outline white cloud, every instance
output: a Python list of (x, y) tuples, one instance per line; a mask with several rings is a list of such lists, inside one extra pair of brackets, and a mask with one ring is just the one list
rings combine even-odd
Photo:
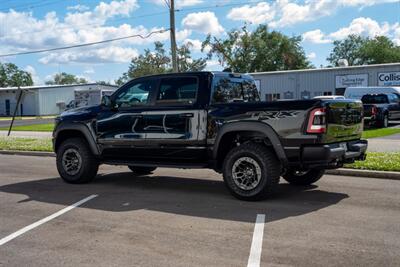
[(122, 1), (112, 1), (109, 3), (100, 2), (94, 9), (93, 11), (80, 12), (74, 13), (67, 13), (67, 14), (64, 20), (67, 24), (71, 25), (94, 24), (104, 24), (108, 18), (121, 15), (122, 16), (128, 16), (132, 12), (138, 8), (137, 0), (126, 0)]
[(315, 52), (310, 52), (312, 53), (307, 54), (307, 58), (311, 60), (316, 58), (317, 56)]
[(138, 56), (139, 53), (136, 49), (119, 47), (117, 46), (109, 46), (96, 49), (84, 50), (80, 50), (76, 52), (71, 50), (58, 53), (51, 53), (39, 59), (39, 62), (43, 64), (57, 63), (61, 64), (80, 63), (122, 63), (129, 62), (134, 57)]
[[(35, 17), (32, 12), (17, 12), (12, 10), (9, 12), (0, 12), (0, 20), (5, 27), (0, 27), (0, 49), (2, 54), (66, 46), (94, 42), (126, 36), (133, 35), (140, 35), (145, 36), (154, 31), (165, 30), (162, 28), (147, 28), (141, 25), (135, 26), (124, 24), (116, 26), (105, 26), (104, 23), (110, 18), (116, 16), (128, 16), (138, 8), (137, 0), (125, 0), (123, 1), (112, 1), (108, 3), (102, 2), (90, 11), (69, 13), (63, 18), (59, 18), (55, 12), (49, 12), (42, 18)], [(158, 41), (168, 41), (170, 37), (169, 30), (162, 33), (156, 33), (145, 39), (135, 37), (99, 46), (99, 45), (44, 54), (40, 59), (41, 64), (64, 63), (78, 63), (80, 62), (87, 63), (92, 60), (92, 63), (113, 62), (127, 62), (131, 59), (130, 56), (137, 54), (137, 50), (131, 47), (149, 44)], [(176, 32), (178, 42), (187, 39), (193, 32), (189, 29), (184, 29)], [(102, 55), (97, 50), (104, 51)]]
[(182, 21), (182, 26), (187, 29), (197, 31), (205, 34), (209, 34), (218, 35), (224, 32), (224, 29), (220, 24), (217, 17), (216, 17), (215, 13), (208, 11), (205, 12), (191, 13), (186, 16)]
[(84, 70), (84, 74), (94, 74), (95, 72), (95, 70), (91, 67), (86, 67)]
[[(193, 6), (200, 4), (204, 2), (203, 0), (178, 0), (176, 1), (175, 2), (175, 7), (178, 8), (184, 7)], [(152, 2), (158, 5), (165, 6), (166, 6), (166, 4), (165, 0), (152, 0)]]
[(248, 4), (241, 7), (232, 8), (227, 17), (234, 20), (240, 20), (255, 23), (268, 23), (268, 25), (275, 28), (296, 25), (294, 24), (310, 21), (314, 21), (320, 18), (332, 15), (340, 8), (353, 7), (357, 7), (361, 8), (386, 3), (393, 3), (399, 0), (318, 0), (306, 0), (300, 4), (299, 1), (291, 0), (278, 0), (270, 4), (266, 1), (251, 5)]
[(349, 26), (342, 28), (337, 31), (330, 34), (331, 37), (335, 39), (342, 39), (347, 37), (348, 35), (353, 34), (360, 35), (366, 37), (373, 37), (381, 35), (387, 35), (390, 29), (388, 23), (384, 23), (381, 25), (376, 21), (370, 18), (360, 17), (355, 19), (351, 22)]
[(400, 25), (399, 23), (395, 23), (392, 27), (392, 29), (394, 33), (393, 36), (394, 34), (393, 42), (394, 40), (395, 44), (400, 46)]
[(34, 67), (30, 65), (28, 65), (23, 69), (27, 72), (30, 73), (33, 81), (34, 85), (39, 85), (43, 84), (43, 82), (38, 75)]
[(302, 35), (303, 39), (303, 41), (308, 42), (319, 44), (328, 43), (330, 43), (332, 40), (326, 38), (325, 34), (319, 29), (315, 29), (317, 30), (314, 30), (306, 32)]
[(90, 9), (89, 7), (85, 5), (78, 4), (73, 6), (69, 6), (68, 5), (67, 10), (72, 10), (81, 12), (86, 11)]
[(273, 9), (269, 3), (263, 2), (261, 2), (254, 6), (246, 5), (245, 5), (241, 7), (234, 8), (230, 10), (227, 16), (227, 18), (234, 20), (248, 21), (249, 22), (257, 24), (269, 22), (274, 19), (275, 14), (275, 10)]
[(205, 70), (210, 71), (218, 71), (223, 69), (223, 68), (219, 62), (220, 61), (214, 60), (209, 60), (206, 62), (206, 66)]
[(386, 36), (391, 39), (397, 44), (400, 44), (400, 24), (396, 23), (392, 25), (386, 22), (380, 23), (370, 18), (360, 17), (351, 21), (349, 25), (329, 34), (325, 34), (319, 29), (314, 30), (306, 32), (302, 35), (303, 37), (303, 41), (308, 42), (319, 44), (324, 43), (329, 43), (335, 40), (341, 40), (352, 34), (367, 37), (373, 38), (377, 36)]

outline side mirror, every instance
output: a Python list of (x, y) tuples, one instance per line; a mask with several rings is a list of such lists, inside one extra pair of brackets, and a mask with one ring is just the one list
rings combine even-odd
[(112, 105), (110, 96), (106, 95), (104, 95), (101, 100), (101, 105), (107, 107), (111, 107)]

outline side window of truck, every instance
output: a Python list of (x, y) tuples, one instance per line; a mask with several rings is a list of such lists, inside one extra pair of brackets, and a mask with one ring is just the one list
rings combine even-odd
[(175, 104), (173, 105), (180, 104), (192, 104), (196, 102), (198, 87), (198, 77), (175, 77), (173, 78), (165, 78), (161, 80), (156, 102), (158, 104), (164, 105)]
[(228, 77), (216, 77), (213, 83), (212, 100), (211, 102), (216, 104), (221, 103), (244, 102), (253, 102), (260, 101), (257, 88), (253, 80), (239, 79), (231, 79)]
[(121, 108), (125, 108), (145, 105), (149, 104), (150, 100), (150, 96), (152, 92), (154, 92), (156, 85), (156, 80), (145, 80), (143, 81), (134, 81), (130, 84), (128, 84), (118, 92), (114, 99), (116, 105)]

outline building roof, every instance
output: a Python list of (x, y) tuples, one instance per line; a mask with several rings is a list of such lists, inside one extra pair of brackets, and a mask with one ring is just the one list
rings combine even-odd
[[(76, 84), (56, 85), (48, 85), (28, 86), (21, 86), (20, 88), (26, 90), (37, 90), (41, 89), (60, 88), (72, 87), (89, 86), (103, 86), (117, 88), (119, 87), (115, 85), (107, 85), (96, 83), (85, 83), (83, 84)], [(17, 87), (0, 87), (0, 90), (18, 90), (19, 88)]]
[(259, 75), (268, 74), (266, 75), (275, 74), (285, 74), (289, 73), (306, 72), (313, 72), (334, 71), (343, 70), (360, 69), (364, 69), (380, 67), (389, 67), (391, 66), (400, 68), (400, 62), (398, 63), (377, 64), (365, 65), (355, 66), (335, 67), (331, 67), (312, 69), (308, 69), (292, 70), (274, 71), (260, 72), (248, 73), (251, 75)]

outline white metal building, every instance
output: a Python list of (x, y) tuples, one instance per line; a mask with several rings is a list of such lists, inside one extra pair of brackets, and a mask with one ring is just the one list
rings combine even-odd
[(363, 86), (400, 86), (400, 63), (392, 63), (390, 64), (340, 67), (302, 70), (279, 71), (251, 73), (255, 80), (260, 90), (261, 96), (263, 100), (291, 99), (307, 99), (322, 95), (343, 95), (346, 87)]
[[(117, 86), (104, 85), (93, 83), (86, 84), (62, 85), (25, 86), (21, 88), (23, 93), (18, 110), (17, 115), (33, 115), (37, 116), (58, 114), (64, 110), (65, 106), (73, 100), (74, 100), (74, 94), (76, 90), (116, 90)], [(13, 114), (18, 98), (19, 92), (17, 87), (7, 87), (3, 88), (0, 88), (0, 116), (9, 116)]]

